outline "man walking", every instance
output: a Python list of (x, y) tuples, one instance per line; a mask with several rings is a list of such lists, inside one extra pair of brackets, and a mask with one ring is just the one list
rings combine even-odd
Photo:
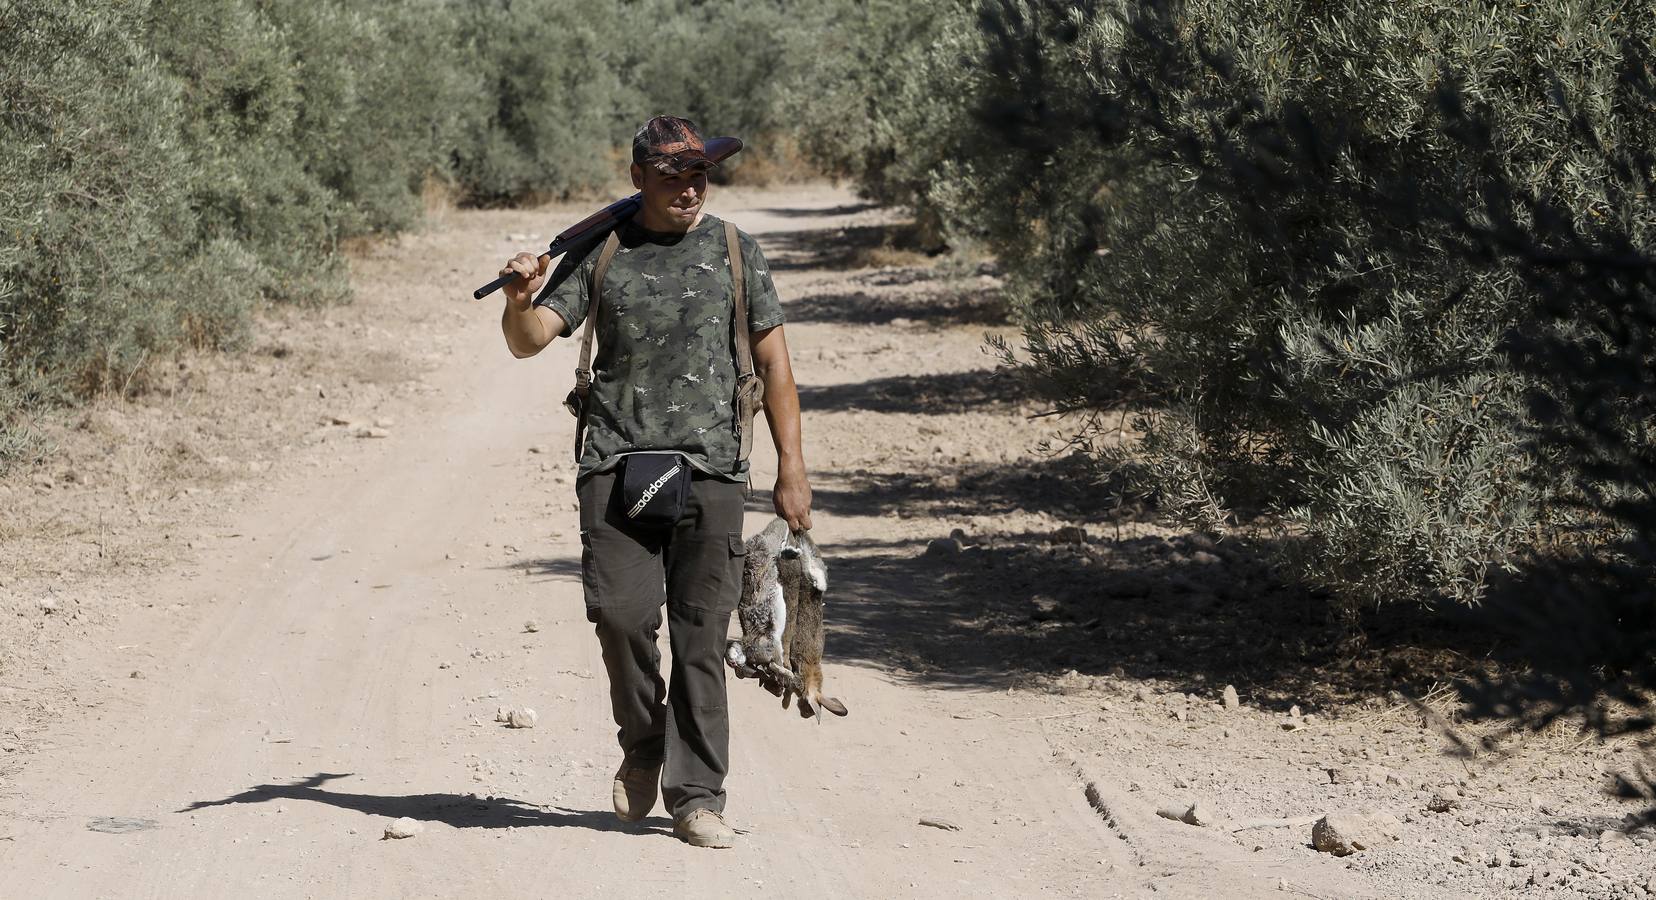
[[(547, 296), (531, 300), (546, 281), (548, 262), (520, 252), (500, 272), (520, 276), (507, 285), (502, 330), (514, 357), (529, 357), (593, 317), (595, 350), (581, 420), (577, 451), (584, 602), (601, 644), (623, 759), (613, 784), (614, 811), (623, 821), (638, 821), (652, 811), (659, 789), (677, 835), (694, 846), (731, 847), (735, 836), (723, 818), (729, 734), (722, 646), (741, 585), (743, 498), (748, 474), (738, 385), (747, 355), (763, 386), (764, 408), (780, 463), (772, 497), (777, 514), (796, 532), (810, 527), (810, 491), (801, 450), (798, 400), (782, 326), (784, 315), (761, 251), (752, 238), (703, 211), (712, 160), (693, 122), (661, 115), (646, 122), (633, 139), (631, 176), (643, 203), (638, 212)], [(674, 450), (691, 468), (688, 498), (676, 523), (639, 527), (618, 500), (618, 474), (631, 455)], [(656, 640), (665, 603), (672, 658), (670, 689), (662, 680)], [(737, 283), (744, 285), (747, 328), (735, 320)]]

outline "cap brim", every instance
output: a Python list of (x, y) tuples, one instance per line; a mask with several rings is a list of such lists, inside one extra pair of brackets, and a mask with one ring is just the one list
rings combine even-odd
[(732, 156), (743, 148), (743, 143), (739, 138), (725, 136), (727, 137), (715, 137), (704, 142), (706, 156), (716, 164)]
[(688, 151), (668, 157), (661, 157), (647, 161), (649, 165), (662, 174), (671, 175), (694, 169), (708, 169), (714, 167), (718, 164), (697, 151)]
[(740, 151), (744, 145), (739, 139), (732, 137), (715, 137), (704, 142), (704, 151), (689, 150), (669, 156), (660, 157), (645, 161), (662, 174), (670, 175), (693, 169), (706, 169), (716, 167), (719, 163)]

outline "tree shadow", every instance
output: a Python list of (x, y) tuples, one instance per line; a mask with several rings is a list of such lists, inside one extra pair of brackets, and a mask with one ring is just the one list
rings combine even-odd
[(1009, 311), (999, 287), (956, 285), (942, 285), (906, 294), (856, 291), (845, 293), (818, 294), (787, 301), (784, 306), (790, 323), (817, 323), (885, 325), (904, 320), (934, 326), (1000, 326), (1010, 323)]
[(787, 208), (769, 208), (754, 210), (759, 213), (784, 218), (807, 218), (851, 215), (881, 208), (881, 204), (870, 202), (857, 202), (826, 208), (793, 207)]
[(1229, 683), (1264, 708), (1312, 707), (1398, 691), (1421, 693), (1493, 648), (1488, 633), (1423, 606), (1363, 618), (1357, 645), (1333, 600), (1313, 588), (1280, 577), (1266, 561), (1275, 549), (1266, 541), (1231, 539), (1218, 544), (1203, 535), (1147, 536), (1115, 541), (1060, 532), (995, 535), (961, 540), (858, 542), (828, 547), (831, 609), (825, 657), (843, 663), (903, 670), (907, 679), (937, 688), (1001, 688), (1038, 676), (1120, 676), (1169, 682), (1179, 690), (1211, 697)]
[(1012, 382), (994, 368), (936, 374), (894, 376), (858, 382), (813, 386), (799, 386), (798, 392), (801, 409), (807, 412), (845, 411), (858, 410), (883, 413), (936, 414), (960, 413), (981, 410), (1016, 411), (1022, 399)]
[(326, 782), (349, 777), (354, 773), (320, 773), (290, 784), (261, 784), (235, 795), (217, 800), (194, 802), (177, 811), (181, 813), (229, 805), (263, 803), (275, 800), (313, 801), (375, 817), (397, 818), (406, 817), (421, 821), (438, 822), (457, 828), (577, 827), (596, 831), (671, 834), (671, 822), (663, 817), (648, 818), (634, 827), (621, 822), (610, 811), (583, 811), (541, 806), (509, 798), (441, 793), (402, 795), (378, 795), (340, 792), (321, 789)]
[(767, 233), (762, 244), (772, 271), (839, 270), (874, 268), (902, 259), (912, 260), (936, 255), (936, 249), (923, 247), (919, 230), (913, 222), (849, 226), (836, 229), (819, 228)]
[(1041, 511), (1079, 521), (1092, 521), (1108, 511), (1112, 525), (1143, 519), (1151, 514), (1142, 504), (1129, 502), (1099, 482), (1094, 464), (1076, 453), (1041, 461), (1038, 465), (981, 463), (909, 469), (887, 472), (858, 468), (834, 473), (813, 489), (813, 507), (833, 514), (851, 516), (896, 515), (907, 518), (944, 518), (952, 516), (1002, 515), (1019, 512)]
[[(1285, 709), (1295, 703), (1311, 708), (1399, 691), (1419, 695), (1475, 665), (1504, 659), (1497, 634), (1458, 605), (1399, 604), (1355, 613), (1317, 587), (1298, 581), (1277, 563), (1292, 548), (1292, 538), (1143, 534), (1157, 513), (1146, 503), (1125, 501), (1084, 456), (1069, 454), (1031, 465), (980, 464), (891, 471), (853, 470), (829, 474), (813, 492), (813, 507), (822, 514), (932, 521), (935, 538), (847, 541), (824, 546), (829, 568), (827, 659), (883, 669), (932, 688), (995, 688), (1067, 674), (1155, 679), (1209, 698), (1230, 683), (1257, 705)], [(949, 522), (994, 517), (1026, 522), (1031, 514), (1051, 515), (1069, 524), (1052, 532), (1018, 531), (944, 535)]]

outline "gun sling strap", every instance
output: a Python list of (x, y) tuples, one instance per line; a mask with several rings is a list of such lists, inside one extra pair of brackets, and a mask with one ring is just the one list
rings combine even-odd
[[(737, 465), (748, 456), (751, 443), (751, 420), (762, 398), (763, 388), (755, 373), (751, 352), (743, 260), (736, 225), (725, 220), (724, 228), (728, 259), (732, 275), (735, 313), (733, 317), (735, 359), (737, 370), (737, 399), (732, 413), (737, 416), (741, 434)], [(578, 461), (583, 448), (586, 422), (586, 402), (592, 383), (591, 359), (594, 335), (598, 328), (604, 277), (619, 247), (619, 235), (613, 230), (605, 240), (592, 272), (590, 310), (584, 330), (572, 394), (571, 411), (576, 413), (575, 448)]]

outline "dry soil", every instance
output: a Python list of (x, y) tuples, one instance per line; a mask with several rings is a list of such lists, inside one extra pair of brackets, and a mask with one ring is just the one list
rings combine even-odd
[[(804, 722), (750, 682), (731, 681), (734, 737), (728, 816), (741, 833), (736, 850), (701, 851), (677, 842), (660, 811), (636, 826), (615, 821), (606, 798), (617, 755), (597, 645), (582, 612), (569, 416), (561, 410), (576, 347), (562, 340), (531, 361), (512, 360), (498, 335), (499, 302), (467, 299), (503, 258), (584, 215), (585, 208), (435, 213), (425, 231), (361, 252), (353, 262), (354, 305), (265, 315), (245, 353), (155, 363), (137, 400), (110, 399), (39, 424), (59, 448), (48, 463), (0, 482), (0, 897), (623, 897), (671, 890), (682, 896), (973, 897), (977, 896), (1653, 897), (1650, 831), (1627, 827), (1640, 805), (1605, 797), (1604, 780), (1635, 765), (1641, 749), (1553, 733), (1470, 759), (1444, 754), (1455, 705), (1430, 685), (1453, 669), (1453, 647), (1399, 639), (1341, 656), (1315, 596), (1282, 582), (1248, 542), (1184, 534), (1106, 500), (1079, 462), (1036, 449), (1064, 430), (997, 376), (985, 334), (1009, 336), (994, 266), (917, 255), (899, 218), (829, 186), (715, 193), (710, 207), (760, 238), (785, 301), (815, 495), (815, 535), (830, 559), (828, 687), (852, 709), (849, 718)], [(1390, 813), (1398, 840), (1339, 858), (1311, 847), (1314, 819), (1341, 810)], [(767, 522), (775, 455), (760, 436), (748, 528)], [(500, 706), (536, 709), (532, 729), (495, 721)], [(404, 816), (425, 827), (409, 838), (386, 840), (386, 829)], [(1202, 825), (1167, 819), (1198, 804)]]

